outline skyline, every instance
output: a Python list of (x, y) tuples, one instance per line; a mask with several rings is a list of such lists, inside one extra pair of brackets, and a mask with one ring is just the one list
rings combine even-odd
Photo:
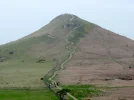
[(134, 1), (130, 0), (126, 1), (118, 0), (109, 0), (111, 1), (103, 0), (84, 0), (79, 2), (76, 0), (72, 1), (70, 0), (66, 1), (58, 0), (54, 1), (50, 0), (49, 1), (39, 0), (32, 1), (32, 0), (27, 1), (25, 0), (21, 1), (13, 0), (11, 1), (5, 0), (0, 3), (0, 13), (1, 11), (0, 18), (0, 44), (4, 44), (18, 39), (30, 34), (35, 31), (39, 29), (49, 23), (52, 19), (61, 14), (67, 13), (76, 15), (77, 16), (88, 21), (96, 24), (104, 28), (114, 32), (121, 35), (125, 36), (134, 40), (134, 28), (133, 30), (134, 22), (133, 24), (134, 18), (134, 9)]

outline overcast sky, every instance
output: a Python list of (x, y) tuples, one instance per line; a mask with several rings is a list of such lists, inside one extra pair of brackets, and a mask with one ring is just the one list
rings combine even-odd
[(75, 14), (76, 15), (84, 19), (99, 25), (104, 28), (108, 29), (119, 34), (126, 36), (132, 39), (134, 39), (134, 0), (0, 0), (0, 44), (3, 44), (20, 38), (29, 34), (30, 34), (48, 23), (55, 17), (60, 14), (67, 13)]

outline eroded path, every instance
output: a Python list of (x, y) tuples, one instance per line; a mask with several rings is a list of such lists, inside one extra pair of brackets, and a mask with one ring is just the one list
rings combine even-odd
[[(57, 75), (60, 70), (62, 70), (63, 70), (64, 66), (72, 57), (75, 52), (76, 51), (70, 48), (68, 47), (70, 46), (66, 46), (66, 48), (72, 50), (72, 52), (70, 53), (68, 58), (61, 64), (60, 68), (61, 69), (56, 71), (55, 71), (53, 75), (51, 75), (53, 76), (49, 78), (49, 81), (51, 81), (51, 83), (58, 83), (54, 80), (52, 79)], [(79, 100), (75, 98), (77, 97), (75, 97), (69, 93), (66, 94), (71, 98), (75, 100)], [(57, 89), (62, 90), (63, 88), (59, 86), (56, 86)], [(67, 39), (66, 41), (69, 43), (69, 41)], [(51, 35), (51, 37), (52, 37), (52, 36)], [(72, 44), (73, 44), (73, 43), (72, 42)]]

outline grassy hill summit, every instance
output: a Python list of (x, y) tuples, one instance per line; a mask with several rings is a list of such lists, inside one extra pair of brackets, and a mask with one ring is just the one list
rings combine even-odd
[[(54, 79), (60, 82), (60, 84), (64, 87), (70, 88), (71, 86), (72, 91), (77, 91), (72, 93), (75, 97), (84, 98), (82, 94), (81, 97), (79, 91), (77, 88), (79, 87), (82, 91), (81, 87), (87, 88), (89, 86), (87, 85), (92, 84), (97, 86), (117, 87), (124, 87), (123, 89), (120, 89), (121, 93), (119, 96), (124, 96), (125, 99), (129, 96), (125, 91), (130, 89), (125, 87), (130, 87), (131, 93), (134, 93), (132, 89), (134, 82), (134, 41), (123, 36), (121, 36), (92, 23), (82, 19), (74, 15), (70, 14), (62, 14), (53, 19), (50, 23), (31, 34), (20, 39), (16, 41), (5, 44), (0, 46), (0, 88), (15, 88), (13, 87), (22, 88), (40, 88), (44, 87), (43, 82), (39, 80), (58, 63), (60, 67), (60, 65), (65, 67), (58, 73)], [(112, 92), (112, 96), (108, 97), (109, 98), (116, 97), (116, 92), (118, 93), (120, 92), (116, 91)], [(88, 97), (89, 88), (87, 90), (86, 97)], [(86, 84), (87, 86), (81, 86)], [(134, 98), (131, 96), (130, 94), (130, 98)]]
[[(89, 30), (93, 28), (94, 24), (93, 24), (81, 19), (74, 15), (68, 14), (62, 14), (64, 15), (60, 15), (52, 20), (50, 23), (33, 33), (16, 41), (9, 43), (5, 45), (0, 46), (0, 55), (4, 62), (4, 60), (5, 60), (18, 58), (23, 60), (23, 58), (25, 59), (29, 57), (34, 58), (55, 57), (54, 56), (56, 57), (63, 52), (65, 53), (64, 46), (65, 48), (66, 43), (65, 39), (67, 39), (71, 42), (78, 42), (82, 36), (83, 37), (86, 33), (87, 34)], [(54, 37), (50, 37), (50, 35), (52, 36)], [(64, 54), (63, 55), (64, 57)]]

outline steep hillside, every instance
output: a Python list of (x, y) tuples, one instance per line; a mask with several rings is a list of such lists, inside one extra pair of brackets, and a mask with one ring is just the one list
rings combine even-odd
[[(39, 79), (48, 72), (51, 68), (55, 66), (57, 62), (63, 66), (65, 66), (64, 70), (61, 70), (59, 74), (54, 78), (59, 81), (63, 85), (74, 84), (72, 85), (81, 84), (95, 84), (99, 86), (123, 87), (126, 86), (133, 87), (134, 83), (134, 41), (127, 38), (114, 33), (108, 30), (102, 28), (92, 23), (86, 21), (74, 15), (68, 14), (64, 14), (56, 17), (48, 24), (37, 31), (23, 38), (13, 42), (0, 46), (0, 78), (1, 80), (0, 87), (12, 87), (16, 86), (23, 87), (34, 87), (34, 86), (38, 87), (43, 86), (39, 83)], [(68, 61), (64, 60), (70, 57)], [(32, 85), (26, 85), (30, 83)], [(17, 75), (18, 77), (14, 79)]]
[[(70, 62), (67, 66), (67, 69), (61, 72), (61, 80), (63, 83), (76, 83), (74, 84), (81, 83), (87, 83), (85, 84), (93, 83), (102, 84), (101, 82), (104, 80), (112, 80), (114, 85), (115, 79), (127, 80), (131, 80), (132, 83), (130, 84), (127, 83), (131, 81), (125, 81), (127, 82), (126, 85), (131, 85), (134, 83), (133, 79), (134, 79), (134, 41), (122, 36), (116, 34), (107, 30), (103, 29), (100, 27), (96, 26), (84, 37), (86, 38), (82, 38), (78, 46), (77, 51), (74, 56)], [(66, 81), (64, 80), (62, 81), (62, 77), (63, 79), (67, 79)], [(64, 74), (66, 73), (71, 73), (69, 74)], [(106, 81), (105, 81), (106, 83), (108, 82)]]

